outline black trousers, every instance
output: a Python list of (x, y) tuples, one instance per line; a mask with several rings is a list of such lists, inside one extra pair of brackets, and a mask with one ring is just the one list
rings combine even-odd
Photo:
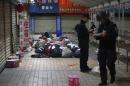
[(107, 50), (104, 49), (100, 50), (102, 49), (99, 49), (98, 58), (100, 70), (101, 81), (103, 82), (107, 82), (107, 66), (110, 72), (111, 77), (115, 77), (116, 72), (115, 67), (115, 62), (117, 58), (116, 53), (116, 51), (114, 50), (109, 50), (105, 49)]
[(86, 45), (82, 46), (84, 45), (80, 46), (80, 69), (82, 70), (86, 70), (90, 67), (87, 66), (88, 57), (89, 47), (87, 45), (86, 47), (87, 43)]

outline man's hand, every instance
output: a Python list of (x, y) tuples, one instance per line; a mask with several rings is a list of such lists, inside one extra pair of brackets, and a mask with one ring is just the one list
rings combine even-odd
[(106, 31), (104, 31), (100, 33), (95, 33), (94, 32), (93, 37), (105, 37), (106, 35)]
[(101, 32), (102, 37), (105, 37), (106, 35), (106, 31), (104, 29), (102, 33)]
[(92, 37), (97, 37), (101, 36), (101, 33), (96, 33), (92, 35), (94, 36)]
[(89, 32), (89, 33), (93, 33), (94, 29), (90, 29)]

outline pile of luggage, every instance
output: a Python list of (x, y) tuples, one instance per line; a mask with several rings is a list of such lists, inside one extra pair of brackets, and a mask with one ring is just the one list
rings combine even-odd
[(42, 34), (36, 42), (35, 40), (33, 46), (35, 49), (35, 54), (31, 55), (32, 58), (37, 58), (52, 57), (57, 57), (70, 58), (74, 56), (75, 57), (79, 57), (80, 53), (80, 50), (77, 44), (73, 44), (68, 37), (64, 36), (55, 38), (51, 36), (51, 38), (48, 34), (46, 37), (45, 33), (43, 36)]

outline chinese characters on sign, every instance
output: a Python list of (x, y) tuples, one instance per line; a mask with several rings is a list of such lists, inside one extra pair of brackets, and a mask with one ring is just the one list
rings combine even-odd
[(48, 3), (40, 5), (34, 4), (30, 4), (29, 8), (29, 12), (32, 13), (58, 13), (59, 9), (58, 8), (58, 4), (54, 3)]
[(44, 10), (53, 10), (53, 6), (42, 6), (41, 8)]
[(24, 41), (26, 44), (29, 40), (29, 34), (28, 36), (29, 32), (29, 23), (26, 19), (24, 22), (24, 33), (23, 31), (24, 35)]
[(21, 48), (26, 47), (29, 43), (29, 24), (28, 20), (22, 20), (21, 18), (20, 23), (20, 46)]

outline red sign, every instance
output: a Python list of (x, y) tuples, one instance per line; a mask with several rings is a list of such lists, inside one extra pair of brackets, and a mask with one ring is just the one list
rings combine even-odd
[(60, 10), (60, 13), (67, 13), (71, 14), (76, 13), (86, 13), (89, 12), (85, 10), (89, 8), (88, 7), (80, 5), (80, 4), (72, 2), (69, 0), (59, 0), (59, 4), (60, 8), (59, 6)]
[(25, 47), (28, 46), (29, 42), (29, 24), (28, 20), (25, 20), (21, 19), (20, 22), (20, 45), (21, 47)]
[(24, 37), (28, 37), (28, 30), (24, 30)]

